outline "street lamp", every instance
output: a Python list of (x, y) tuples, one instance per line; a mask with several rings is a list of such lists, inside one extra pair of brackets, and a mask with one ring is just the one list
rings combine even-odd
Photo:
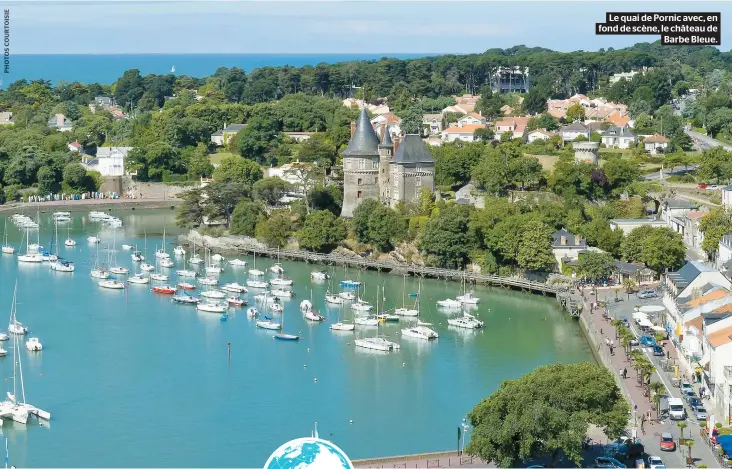
[(464, 449), (465, 443), (465, 435), (468, 431), (470, 427), (468, 423), (467, 422), (467, 415), (462, 419), (462, 423), (461, 426), (463, 431), (462, 432), (462, 438), (460, 450), (460, 454), (462, 454)]

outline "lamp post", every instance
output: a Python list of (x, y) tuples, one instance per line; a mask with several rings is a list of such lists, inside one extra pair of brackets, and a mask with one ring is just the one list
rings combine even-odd
[(462, 431), (462, 438), (460, 450), (460, 454), (462, 455), (465, 445), (465, 436), (468, 431), (470, 427), (468, 423), (467, 422), (467, 414), (462, 420), (462, 425), (461, 423)]

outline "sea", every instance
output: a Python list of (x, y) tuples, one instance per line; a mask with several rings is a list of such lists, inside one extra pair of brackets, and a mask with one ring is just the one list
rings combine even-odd
[(30, 54), (14, 54), (9, 57), (9, 70), (1, 77), (5, 88), (16, 80), (24, 79), (28, 80), (41, 79), (49, 80), (54, 85), (61, 81), (70, 82), (112, 84), (127, 70), (138, 69), (142, 75), (153, 74), (166, 75), (175, 67), (174, 75), (203, 78), (211, 75), (220, 67), (240, 67), (250, 74), (253, 69), (271, 66), (314, 66), (320, 63), (334, 63), (350, 61), (372, 61), (387, 57), (403, 59), (423, 57), (429, 54), (100, 54), (58, 55)]
[[(591, 351), (578, 326), (551, 298), (479, 286), (473, 292), (483, 300), (473, 313), (486, 323), (484, 330), (462, 330), (446, 326), (449, 313), (436, 309), (435, 301), (459, 295), (461, 284), (431, 279), (418, 280), (374, 272), (281, 261), (286, 275), (294, 280), (295, 298), (284, 301), (284, 332), (301, 335), (299, 343), (273, 340), (273, 332), (257, 329), (243, 308), (230, 310), (224, 323), (218, 314), (196, 312), (196, 308), (172, 303), (170, 297), (151, 293), (149, 285), (130, 285), (124, 290), (105, 290), (89, 275), (93, 260), (136, 268), (123, 244), (134, 246), (152, 258), (163, 245), (171, 254), (181, 230), (174, 225), (174, 211), (114, 211), (124, 221), (121, 229), (108, 228), (83, 213), (74, 213), (72, 222), (58, 225), (58, 240), (76, 239), (76, 247), (58, 247), (60, 256), (76, 265), (75, 273), (52, 272), (46, 264), (19, 264), (13, 255), (0, 256), (0, 310), (9, 317), (14, 289), (17, 282), (17, 317), (45, 347), (40, 353), (20, 349), (25, 401), (51, 413), (52, 419), (43, 425), (31, 420), (26, 427), (6, 420), (1, 433), (8, 440), (10, 464), (19, 467), (262, 467), (270, 454), (287, 441), (310, 435), (316, 424), (320, 437), (332, 441), (355, 459), (457, 449), (457, 428), (474, 405), (497, 389), (502, 381), (516, 378), (546, 363), (592, 361)], [(420, 291), (421, 320), (433, 323), (440, 338), (430, 342), (399, 336), (403, 324), (384, 324), (377, 333), (401, 344), (399, 352), (376, 353), (354, 348), (354, 338), (376, 335), (376, 329), (337, 333), (329, 330), (329, 323), (354, 318), (350, 308), (332, 308), (323, 303), (326, 290), (339, 291), (341, 279), (362, 281), (361, 296), (374, 305), (379, 289), (383, 310), (416, 303), (417, 297), (408, 295)], [(49, 214), (40, 213), (40, 230), (29, 232), (30, 239), (55, 252), (55, 229)], [(0, 359), (1, 390), (21, 393), (19, 380), (13, 381), (13, 361), (12, 354)], [(255, 260), (252, 256), (236, 256), (249, 262), (249, 268), (226, 267), (219, 281), (244, 283)], [(0, 229), (6, 228), (10, 243), (24, 251), (25, 231), (0, 216)], [(327, 320), (323, 323), (306, 322), (298, 306), (309, 298)], [(309, 272), (326, 267), (332, 280), (314, 284)], [(266, 270), (277, 260), (257, 257), (256, 268)], [(99, 246), (86, 242), (91, 234), (101, 239)], [(0, 344), (11, 353), (12, 340)], [(185, 262), (178, 257), (177, 269)]]

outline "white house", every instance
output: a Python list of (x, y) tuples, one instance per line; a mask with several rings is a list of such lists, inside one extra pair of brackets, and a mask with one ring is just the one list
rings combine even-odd
[(496, 139), (500, 139), (503, 134), (507, 132), (511, 132), (514, 139), (521, 138), (524, 136), (529, 117), (509, 117), (495, 123), (495, 135)]
[(717, 410), (722, 414), (722, 422), (729, 422), (732, 414), (730, 407), (732, 403), (732, 347), (732, 316), (728, 311), (714, 316), (704, 318), (703, 325), (704, 341), (698, 363), (704, 371), (705, 378), (715, 386), (707, 386), (712, 392), (713, 401)]
[(301, 143), (306, 141), (310, 139), (315, 132), (284, 132), (284, 135), (288, 137), (294, 141), (298, 143)]
[(726, 207), (732, 207), (732, 185), (727, 185), (729, 186), (725, 186), (722, 190), (722, 204)]
[(74, 141), (74, 142), (68, 144), (67, 146), (69, 150), (70, 151), (77, 152), (81, 152), (83, 148), (83, 146), (78, 141)]
[(402, 119), (390, 112), (389, 112), (375, 116), (375, 117), (370, 120), (372, 126), (376, 131), (380, 139), (382, 137), (381, 133), (382, 125), (385, 126), (390, 135), (401, 135), (401, 130), (400, 125)]
[(266, 169), (266, 173), (267, 177), (277, 177), (291, 184), (297, 194), (304, 195), (306, 191), (307, 174), (310, 170), (310, 165), (297, 162), (293, 163), (288, 163), (278, 167), (273, 167)]
[(552, 234), (552, 250), (559, 266), (561, 266), (562, 259), (575, 260), (579, 259), (579, 253), (587, 250), (588, 248), (586, 241), (579, 236), (572, 234), (563, 228)]
[(590, 136), (590, 131), (586, 126), (579, 122), (573, 122), (573, 123), (560, 129), (558, 133), (561, 135), (564, 142), (574, 141), (577, 137), (583, 136), (589, 140)]
[(97, 171), (103, 176), (112, 177), (123, 176), (126, 174), (125, 169), (125, 159), (133, 147), (98, 147), (97, 152), (95, 157), (86, 161), (83, 165), (89, 170)]
[(222, 130), (217, 131), (211, 135), (211, 142), (218, 146), (222, 146), (227, 145), (233, 136), (246, 127), (246, 124), (230, 124), (225, 126)]
[(72, 124), (71, 120), (67, 118), (61, 113), (57, 113), (49, 120), (47, 124), (49, 128), (54, 128), (62, 132), (72, 131)]
[(551, 132), (544, 129), (535, 129), (527, 134), (527, 143), (531, 143), (537, 140), (541, 140), (545, 141), (555, 135), (555, 134)]
[(459, 123), (442, 131), (442, 140), (446, 142), (452, 142), (458, 140), (469, 142), (475, 141), (475, 131), (482, 128), (483, 129), (488, 128), (483, 124), (461, 124)]
[(723, 236), (720, 240), (717, 253), (716, 261), (716, 265), (720, 268), (726, 264), (728, 264), (731, 259), (732, 261), (732, 234), (728, 234)]
[(13, 117), (13, 113), (8, 111), (4, 112), (0, 112), (0, 125), (10, 125), (14, 124)]
[(464, 117), (459, 119), (457, 124), (479, 124), (486, 125), (487, 121), (485, 117), (478, 113), (472, 112)]
[(624, 235), (628, 235), (633, 229), (643, 226), (660, 227), (666, 227), (667, 225), (664, 220), (654, 219), (612, 219), (608, 221), (612, 230), (622, 230)]
[(656, 134), (645, 138), (643, 142), (646, 151), (652, 154), (666, 153), (668, 147), (670, 143), (669, 139), (662, 135)]
[(686, 223), (682, 218), (690, 211), (698, 209), (699, 205), (683, 199), (666, 199), (663, 203), (661, 216), (669, 228), (680, 234), (684, 235)]
[(636, 144), (637, 140), (636, 136), (626, 127), (609, 127), (601, 137), (601, 143), (605, 145), (608, 148), (612, 148), (627, 149)]

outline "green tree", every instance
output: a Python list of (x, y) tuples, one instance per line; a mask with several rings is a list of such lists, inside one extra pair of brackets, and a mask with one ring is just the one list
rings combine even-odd
[(476, 405), (468, 416), (473, 428), (466, 452), (502, 467), (516, 467), (522, 465), (523, 461), (534, 458), (551, 457), (551, 467), (555, 466), (558, 458), (562, 453), (579, 466), (582, 461), (582, 444), (590, 424), (600, 427), (609, 438), (613, 439), (624, 433), (630, 408), (616, 384), (613, 375), (604, 367), (585, 362), (577, 364), (556, 364), (539, 367), (534, 371), (517, 379), (504, 381), (493, 394)]
[(371, 214), (375, 212), (381, 205), (377, 199), (370, 198), (363, 201), (354, 209), (353, 216), (350, 223), (358, 241), (364, 243), (369, 243), (368, 230), (368, 225)]
[(297, 234), (298, 240), (301, 248), (314, 251), (323, 252), (329, 252), (345, 239), (346, 233), (342, 218), (336, 218), (330, 211), (324, 210), (319, 210), (310, 213), (306, 218), (303, 226)]
[(568, 108), (566, 112), (566, 120), (569, 122), (580, 121), (584, 121), (585, 117), (585, 110), (583, 106), (579, 103), (575, 103)]
[(269, 177), (256, 181), (253, 185), (252, 192), (255, 200), (259, 200), (271, 206), (276, 205), (283, 196), (288, 192), (292, 190), (292, 185), (286, 181), (278, 177)]
[(597, 217), (582, 228), (583, 233), (588, 243), (614, 255), (619, 254), (621, 245), (623, 238), (623, 232), (620, 230), (612, 230), (607, 220), (601, 217)]
[(199, 188), (195, 188), (184, 192), (178, 196), (182, 199), (182, 203), (178, 207), (176, 217), (176, 225), (182, 228), (193, 228), (201, 225), (203, 221), (204, 211), (204, 206), (202, 202), (202, 198), (203, 190)]
[(190, 179), (195, 180), (202, 178), (209, 178), (213, 175), (214, 169), (213, 165), (210, 162), (205, 145), (199, 144), (195, 151), (192, 154), (188, 161), (188, 169), (187, 173)]
[(520, 240), (517, 257), (518, 264), (522, 269), (539, 271), (550, 270), (556, 265), (556, 260), (553, 254), (552, 247), (552, 228), (538, 220), (532, 220), (525, 225), (520, 235)]
[(204, 213), (206, 217), (213, 220), (225, 219), (227, 229), (231, 224), (231, 217), (234, 210), (239, 201), (246, 197), (248, 193), (248, 189), (241, 183), (234, 182), (224, 183), (216, 181), (203, 188), (204, 204)]
[(643, 256), (641, 260), (645, 263), (647, 267), (660, 274), (668, 270), (672, 271), (677, 270), (684, 265), (686, 250), (680, 234), (674, 232), (668, 228), (660, 227), (655, 229), (645, 239), (643, 245)]
[(699, 220), (699, 228), (704, 234), (704, 239), (702, 243), (702, 248), (710, 259), (714, 257), (719, 247), (719, 243), (723, 236), (732, 231), (732, 215), (723, 207), (717, 207)]
[(430, 216), (435, 206), (435, 197), (432, 191), (428, 188), (421, 188), (419, 195), (419, 214), (422, 216)]
[(412, 134), (423, 135), (423, 114), (420, 105), (415, 103), (409, 106), (402, 117), (400, 128), (404, 134)]
[(616, 157), (607, 159), (603, 167), (603, 171), (612, 189), (616, 193), (621, 193), (625, 191), (627, 186), (638, 180), (640, 176), (640, 171), (636, 164), (629, 160)]
[(372, 244), (381, 252), (387, 252), (393, 249), (395, 244), (405, 239), (407, 235), (407, 227), (406, 220), (393, 209), (379, 204), (371, 213), (368, 219), (368, 225), (367, 234), (368, 242)]
[(470, 215), (470, 209), (464, 206), (454, 205), (448, 205), (441, 209), (437, 215), (430, 218), (426, 224), (422, 235), (421, 246), (422, 250), (429, 255), (433, 256), (437, 264), (444, 267), (461, 268), (467, 263), (469, 254), (475, 245), (475, 236), (469, 231)]
[(236, 205), (232, 214), (231, 220), (230, 233), (235, 235), (252, 236), (256, 235), (256, 226), (260, 219), (265, 213), (260, 204), (246, 199), (241, 199)]
[(614, 259), (610, 254), (593, 252), (583, 252), (579, 257), (578, 270), (583, 277), (591, 281), (599, 281), (607, 279), (612, 275), (614, 268)]
[(642, 262), (643, 256), (643, 247), (645, 244), (645, 239), (652, 233), (655, 228), (646, 225), (634, 229), (623, 239), (620, 250), (623, 260), (627, 262)]
[(235, 156), (230, 156), (222, 159), (218, 167), (214, 170), (213, 177), (216, 182), (223, 183), (235, 183), (240, 184), (250, 190), (254, 183), (263, 178), (263, 171), (260, 165), (250, 160)]
[(247, 126), (236, 135), (234, 145), (236, 145), (236, 149), (242, 157), (256, 161), (260, 163), (265, 163), (267, 159), (266, 156), (271, 150), (275, 146), (279, 145), (281, 138), (279, 124), (277, 120), (266, 117), (259, 116), (255, 116), (247, 122)]
[(54, 192), (57, 190), (57, 186), (56, 175), (52, 169), (48, 166), (44, 166), (39, 169), (37, 174), (38, 186), (39, 190), (41, 194), (49, 194)]
[(63, 170), (63, 182), (74, 192), (80, 193), (88, 191), (90, 182), (85, 168), (80, 163), (68, 163)]
[(721, 146), (717, 146), (703, 152), (699, 159), (699, 168), (696, 174), (704, 181), (710, 182), (714, 181), (718, 183), (732, 179), (732, 152), (726, 150)]
[(492, 141), (495, 137), (495, 133), (492, 129), (488, 128), (479, 128), (474, 131), (474, 136), (477, 141), (484, 142), (488, 142)]
[(268, 218), (263, 218), (256, 224), (255, 233), (257, 239), (271, 247), (278, 247), (280, 248), (285, 246), (288, 238), (292, 232), (292, 222), (288, 214), (284, 212), (277, 212)]

